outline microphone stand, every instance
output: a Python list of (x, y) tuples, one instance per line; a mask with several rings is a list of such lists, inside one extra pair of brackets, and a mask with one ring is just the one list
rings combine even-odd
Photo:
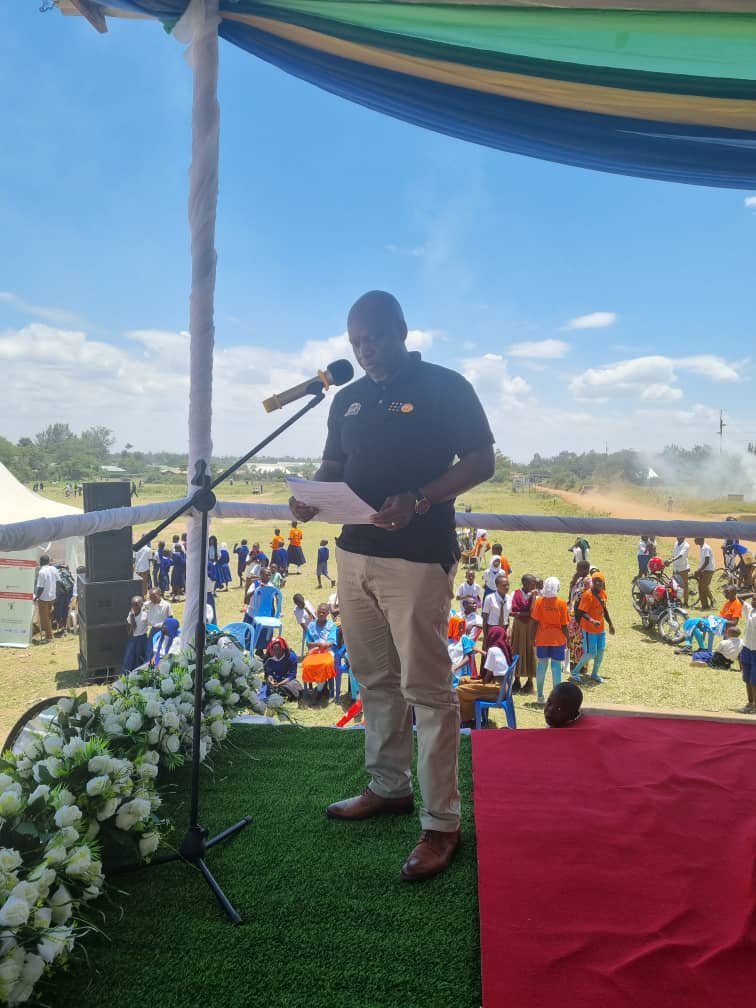
[(139, 864), (123, 869), (130, 872), (181, 860), (198, 869), (204, 877), (230, 921), (237, 926), (243, 920), (212, 874), (205, 861), (205, 853), (213, 846), (232, 837), (252, 822), (252, 817), (248, 816), (208, 840), (208, 830), (199, 823), (200, 756), (201, 723), (204, 688), (204, 658), (206, 635), (205, 618), (209, 513), (217, 503), (213, 490), (254, 456), (326, 398), (320, 380), (315, 380), (307, 389), (312, 398), (289, 419), (213, 480), (209, 476), (206, 459), (196, 462), (195, 474), (190, 484), (198, 488), (177, 510), (133, 545), (133, 551), (140, 549), (178, 518), (193, 508), (201, 514), (201, 544), (199, 552), (198, 612), (194, 643), (196, 658), (194, 689), (194, 710), (191, 769), (190, 812), (188, 829), (177, 852), (153, 859), (149, 864)]

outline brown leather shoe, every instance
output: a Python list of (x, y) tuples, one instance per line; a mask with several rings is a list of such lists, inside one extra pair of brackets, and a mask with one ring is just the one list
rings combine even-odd
[(326, 810), (326, 815), (331, 818), (346, 820), (362, 820), (383, 815), (395, 815), (408, 814), (414, 812), (414, 799), (412, 795), (395, 798), (384, 798), (376, 794), (368, 787), (361, 795), (334, 803), (328, 806)]
[(433, 830), (425, 830), (421, 835), (419, 842), (409, 855), (401, 870), (402, 879), (406, 881), (422, 881), (437, 875), (447, 868), (460, 845), (461, 837), (460, 830), (452, 832), (444, 832)]

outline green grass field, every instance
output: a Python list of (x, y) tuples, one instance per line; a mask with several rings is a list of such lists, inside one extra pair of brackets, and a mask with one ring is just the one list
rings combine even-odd
[[(611, 703), (636, 704), (707, 711), (734, 711), (746, 701), (738, 672), (694, 669), (685, 657), (673, 655), (672, 649), (641, 630), (630, 601), (629, 584), (636, 570), (635, 537), (604, 536), (592, 538), (592, 561), (602, 568), (608, 579), (609, 605), (618, 633), (610, 641), (602, 669), (605, 684), (586, 688), (587, 700)], [(34, 700), (78, 685), (76, 637), (66, 635), (50, 646), (0, 650), (0, 738)], [(513, 583), (526, 572), (560, 577), (564, 595), (572, 572), (569, 535), (513, 533), (492, 536), (504, 544), (504, 550), (513, 567)], [(505, 485), (488, 483), (465, 495), (463, 502), (479, 512), (562, 514), (575, 513), (567, 504), (547, 493), (512, 494)], [(291, 595), (300, 590), (312, 604), (327, 599), (330, 588), (317, 589), (314, 573), (316, 549), (320, 538), (327, 538), (333, 554), (337, 528), (315, 521), (304, 527), (304, 549), (308, 562), (301, 575), (290, 577), (285, 589), (284, 631), (294, 645), (299, 643), (299, 633), (293, 626)], [(243, 537), (269, 547), (275, 524), (220, 520), (213, 522), (213, 532), (230, 547)], [(234, 587), (217, 597), (220, 624), (241, 618), (241, 591)], [(342, 712), (333, 707), (323, 710), (295, 712), (301, 724), (333, 724)], [(181, 495), (181, 488), (174, 485), (146, 486), (136, 503), (170, 499)], [(525, 727), (542, 725), (542, 714), (533, 702), (517, 701), (518, 723)], [(250, 499), (265, 502), (283, 502), (287, 495), (282, 485), (270, 484), (264, 496)], [(238, 483), (223, 490), (223, 499), (249, 499), (249, 488)], [(672, 541), (660, 541), (663, 554), (668, 557)], [(183, 530), (179, 524), (166, 532), (166, 537)], [(175, 606), (179, 619), (183, 614), (183, 604)]]

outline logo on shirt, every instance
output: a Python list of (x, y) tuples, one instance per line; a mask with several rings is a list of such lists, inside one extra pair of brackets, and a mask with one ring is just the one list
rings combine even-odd
[(392, 413), (397, 413), (408, 414), (414, 411), (414, 406), (412, 403), (390, 402), (388, 405), (388, 411)]
[(411, 413), (414, 409), (414, 405), (411, 403), (404, 403), (401, 407), (401, 412), (405, 414)]
[(360, 412), (361, 406), (361, 402), (353, 402), (348, 408), (344, 415), (345, 417), (354, 416)]

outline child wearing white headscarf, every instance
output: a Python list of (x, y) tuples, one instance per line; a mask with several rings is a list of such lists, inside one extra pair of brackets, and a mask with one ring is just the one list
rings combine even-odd
[(552, 685), (556, 686), (560, 683), (568, 636), (569, 617), (567, 603), (558, 597), (560, 589), (560, 583), (557, 577), (550, 577), (545, 580), (541, 595), (535, 599), (530, 615), (537, 625), (535, 640), (537, 664), (536, 668), (537, 702), (545, 705), (544, 688), (547, 668), (551, 661)]

